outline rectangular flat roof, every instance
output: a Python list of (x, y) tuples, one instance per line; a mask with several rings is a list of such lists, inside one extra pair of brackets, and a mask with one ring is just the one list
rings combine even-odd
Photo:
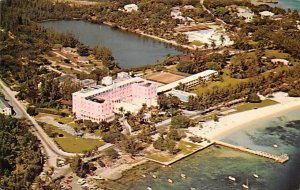
[(214, 70), (207, 70), (202, 72), (201, 72), (187, 77), (174, 82), (170, 83), (166, 85), (161, 86), (157, 88), (157, 93), (162, 92), (164, 92), (175, 88), (180, 84), (178, 83), (182, 83), (184, 84), (195, 80), (199, 78), (200, 77), (204, 77), (209, 76), (218, 72)]
[(98, 88), (92, 88), (84, 89), (80, 91), (73, 93), (74, 94), (78, 95), (82, 97), (87, 97), (92, 96), (99, 93), (109, 90), (110, 90), (117, 87), (127, 84), (135, 82), (144, 81), (142, 78), (138, 77), (133, 77), (135, 78), (129, 78), (125, 80), (121, 81), (115, 82), (111, 85), (107, 86), (104, 86), (97, 89)]

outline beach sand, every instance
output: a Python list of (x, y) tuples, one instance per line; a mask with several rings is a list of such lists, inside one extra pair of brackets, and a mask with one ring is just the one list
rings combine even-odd
[(257, 109), (250, 110), (222, 117), (220, 117), (218, 122), (213, 121), (209, 121), (202, 124), (203, 128), (199, 128), (199, 126), (189, 128), (189, 131), (195, 135), (198, 136), (204, 137), (211, 140), (215, 140), (219, 139), (229, 133), (240, 128), (249, 123), (254, 122), (261, 119), (265, 119), (279, 114), (290, 110), (300, 108), (300, 98), (295, 98), (289, 97), (284, 93), (276, 93), (272, 99), (279, 102), (278, 104)]

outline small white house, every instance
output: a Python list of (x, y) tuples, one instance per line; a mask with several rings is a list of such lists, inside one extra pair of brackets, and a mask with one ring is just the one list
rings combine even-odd
[(251, 22), (253, 19), (254, 13), (250, 12), (239, 12), (236, 14), (240, 17), (243, 17), (245, 20), (245, 22)]
[(275, 59), (271, 59), (271, 62), (274, 64), (280, 64), (287, 65), (287, 66), (291, 64), (288, 60), (285, 59), (281, 59), (277, 58)]
[(171, 13), (171, 17), (176, 18), (177, 16), (177, 18), (181, 16), (182, 16), (182, 12), (180, 10), (176, 9), (174, 10), (172, 10)]
[(12, 109), (8, 103), (7, 103), (3, 97), (0, 97), (0, 114), (8, 115), (12, 115)]
[(89, 61), (87, 57), (83, 56), (79, 56), (77, 60), (77, 62), (87, 64), (89, 64)]
[(97, 85), (97, 82), (95, 80), (91, 79), (85, 79), (80, 81), (82, 87), (93, 87)]
[(124, 6), (124, 10), (127, 12), (138, 11), (138, 6), (135, 4), (128, 4)]
[(261, 16), (262, 17), (271, 17), (275, 15), (275, 14), (269, 11), (263, 11), (259, 13)]
[(187, 10), (191, 10), (196, 8), (192, 5), (186, 5), (182, 7), (184, 8), (183, 9)]

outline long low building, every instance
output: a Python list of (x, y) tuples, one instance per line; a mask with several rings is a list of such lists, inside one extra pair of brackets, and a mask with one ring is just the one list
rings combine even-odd
[(102, 86), (98, 85), (90, 88), (83, 89), (79, 91), (72, 94), (72, 110), (75, 115), (77, 119), (84, 119), (91, 120), (95, 122), (99, 122), (103, 120), (108, 121), (114, 118), (114, 114), (122, 107), (122, 111), (126, 112), (127, 111), (137, 110), (137, 106), (141, 108), (143, 104), (146, 104), (147, 106), (156, 105), (156, 100), (157, 96), (156, 89), (156, 85), (149, 81), (143, 79), (139, 77), (132, 77), (128, 75), (128, 73), (122, 72), (117, 74), (117, 78), (114, 80), (110, 77), (104, 77), (102, 81)]
[(204, 80), (208, 80), (211, 76), (219, 74), (218, 73), (218, 72), (214, 70), (207, 70), (190, 76), (179, 80), (165, 85), (161, 86), (157, 88), (157, 93), (161, 93), (169, 91), (176, 88), (180, 83), (184, 84), (189, 88), (197, 85), (200, 83), (200, 79)]
[(11, 107), (1, 95), (0, 98), (0, 114), (8, 115), (12, 115), (12, 109)]

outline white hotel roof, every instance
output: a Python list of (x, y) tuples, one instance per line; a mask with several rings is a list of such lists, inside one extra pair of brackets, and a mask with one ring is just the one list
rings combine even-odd
[(157, 88), (157, 93), (164, 92), (175, 88), (180, 84), (178, 83), (182, 83), (184, 84), (195, 80), (199, 78), (200, 77), (206, 77), (216, 73), (218, 72), (214, 70), (207, 70), (202, 72), (201, 72), (190, 76), (174, 82), (161, 86)]
[(127, 84), (141, 81), (145, 81), (145, 80), (139, 77), (134, 77), (132, 78), (128, 78), (124, 80), (116, 82), (114, 81), (115, 82), (111, 85), (107, 86), (97, 86), (93, 88), (83, 89), (74, 93), (72, 93), (82, 97), (89, 97), (102, 92), (113, 89), (114, 88)]

